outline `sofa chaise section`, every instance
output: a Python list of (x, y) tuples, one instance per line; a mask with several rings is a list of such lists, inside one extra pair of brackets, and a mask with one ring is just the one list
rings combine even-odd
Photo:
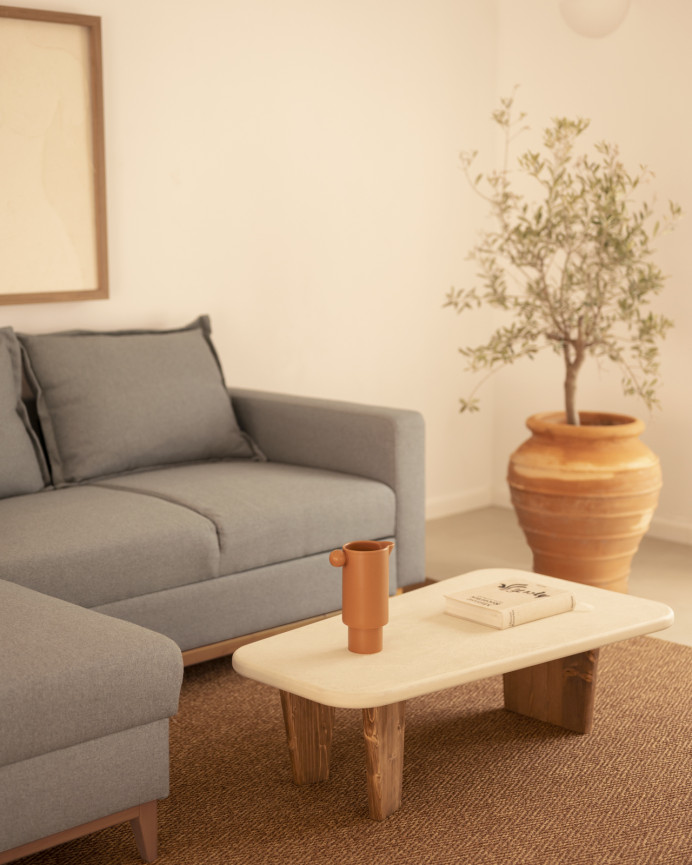
[(156, 857), (156, 801), (168, 795), (169, 774), (168, 719), (176, 713), (182, 677), (182, 661), (178, 647), (166, 637), (125, 622), (96, 613), (0, 579), (0, 607), (3, 617), (0, 639), (3, 672), (0, 683), (0, 864), (100, 828), (130, 819), (141, 854), (148, 861)]

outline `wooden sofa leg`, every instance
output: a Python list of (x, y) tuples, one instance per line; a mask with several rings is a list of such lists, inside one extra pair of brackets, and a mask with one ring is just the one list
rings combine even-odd
[(147, 862), (152, 862), (158, 857), (157, 817), (157, 799), (139, 806), (139, 815), (130, 820), (140, 857)]
[(0, 852), (0, 865), (4, 865), (13, 861), (100, 830), (129, 821), (131, 822), (136, 841), (141, 857), (149, 863), (157, 858), (157, 799), (92, 821), (22, 845), (18, 847)]

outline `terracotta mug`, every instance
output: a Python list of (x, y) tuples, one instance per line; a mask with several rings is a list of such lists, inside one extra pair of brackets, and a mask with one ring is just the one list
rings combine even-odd
[(389, 577), (389, 557), (395, 543), (389, 541), (356, 541), (344, 545), (341, 549), (330, 552), (329, 560), (333, 567), (342, 567), (342, 620), (348, 627), (348, 649), (354, 653), (371, 654), (381, 651), (383, 644), (383, 627), (388, 621)]

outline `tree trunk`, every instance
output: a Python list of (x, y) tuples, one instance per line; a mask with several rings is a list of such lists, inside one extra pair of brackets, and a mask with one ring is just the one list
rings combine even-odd
[[(576, 392), (577, 376), (585, 358), (584, 344), (580, 333), (579, 338), (573, 343), (565, 343), (563, 349), (566, 368), (564, 387), (566, 421), (568, 425), (580, 426), (579, 414), (576, 409)], [(574, 355), (572, 359), (570, 349), (572, 349)]]
[(579, 415), (576, 409), (576, 387), (577, 371), (574, 365), (568, 363), (564, 385), (565, 405), (566, 420), (567, 424), (579, 426), (580, 422)]

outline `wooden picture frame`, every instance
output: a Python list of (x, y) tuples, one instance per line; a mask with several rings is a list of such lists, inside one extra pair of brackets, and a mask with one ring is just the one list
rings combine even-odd
[(94, 16), (0, 6), (0, 304), (38, 303), (108, 298), (108, 281), (101, 18)]

